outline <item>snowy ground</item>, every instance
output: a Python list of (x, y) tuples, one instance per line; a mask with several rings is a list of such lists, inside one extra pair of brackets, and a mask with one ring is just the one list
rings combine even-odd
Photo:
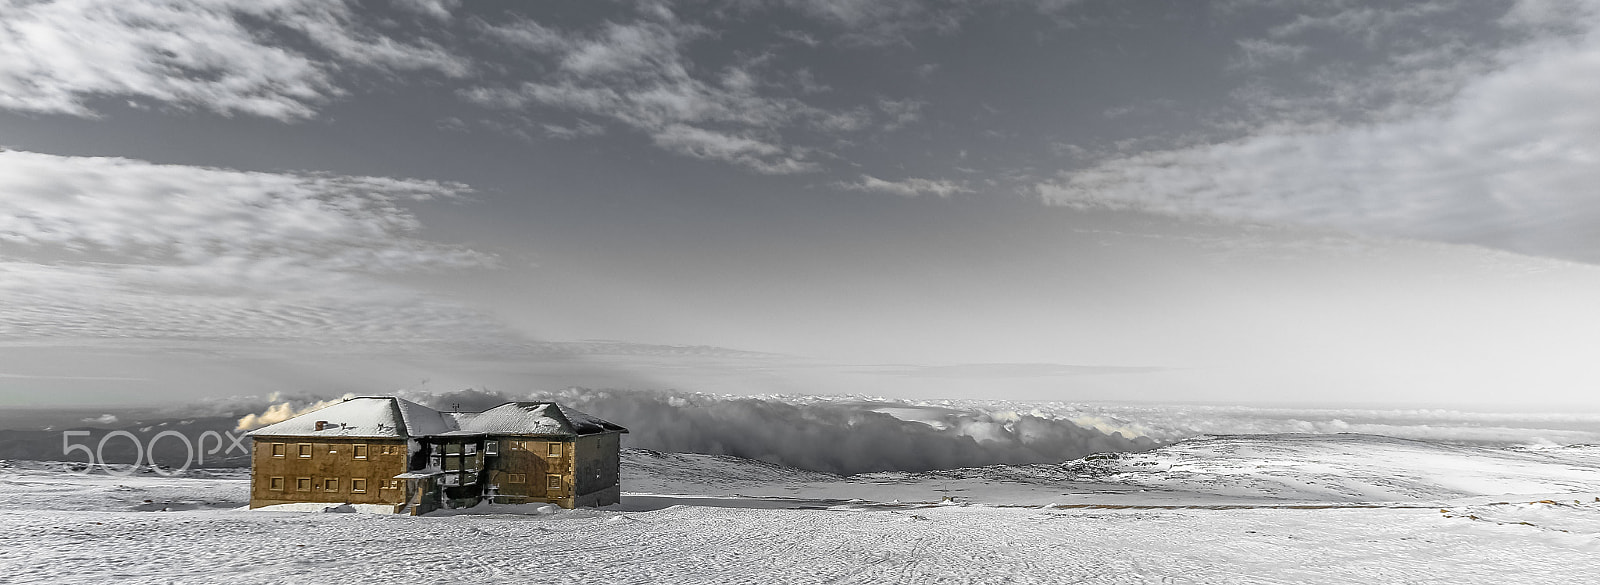
[(1255, 436), (1189, 441), (1144, 454), (1089, 458), (1063, 465), (982, 468), (917, 474), (887, 473), (843, 478), (722, 457), (629, 451), (625, 465), (625, 503), (608, 509), (567, 511), (512, 507), (433, 517), (242, 511), (246, 480), (237, 474), (199, 472), (188, 477), (75, 475), (52, 463), (11, 462), (0, 474), (0, 583), (96, 582), (127, 583), (389, 582), (744, 583), (1014, 582), (1019, 583), (1590, 583), (1600, 570), (1600, 447), (1529, 450), (1480, 449), (1368, 437)]

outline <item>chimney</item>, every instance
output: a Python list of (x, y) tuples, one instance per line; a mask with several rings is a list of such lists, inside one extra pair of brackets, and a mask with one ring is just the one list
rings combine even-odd
[(324, 430), (327, 424), (327, 421), (316, 421), (315, 426), (315, 431), (320, 431)]

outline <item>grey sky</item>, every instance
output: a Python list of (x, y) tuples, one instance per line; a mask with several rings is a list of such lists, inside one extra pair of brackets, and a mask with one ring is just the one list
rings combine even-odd
[(283, 390), (338, 393), (414, 386), (519, 389), (580, 385), (715, 391), (1154, 400), (1501, 402), (1533, 397), (1594, 407), (1600, 288), (1600, 163), (1600, 7), (1592, 2), (991, 1), (377, 2), (180, 3), (77, 0), (0, 6), (0, 201), (0, 403), (143, 402)]

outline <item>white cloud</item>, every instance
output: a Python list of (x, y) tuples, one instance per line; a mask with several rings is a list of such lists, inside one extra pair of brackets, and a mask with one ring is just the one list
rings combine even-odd
[[(1496, 30), (1496, 7), (1468, 1), (1438, 0), (1398, 3), (1319, 2), (1312, 0), (1243, 0), (1216, 4), (1218, 18), (1246, 23), (1273, 22), (1259, 38), (1241, 38), (1228, 66), (1232, 72), (1249, 76), (1233, 93), (1238, 107), (1221, 117), (1228, 124), (1298, 123), (1302, 124), (1392, 121), (1418, 115), (1449, 101), (1467, 84), (1506, 65), (1502, 52), (1539, 33), (1531, 23), (1503, 20)], [(1547, 4), (1552, 0), (1529, 0), (1523, 4)]]
[(850, 183), (839, 183), (839, 187), (851, 190), (885, 192), (907, 197), (914, 197), (926, 194), (935, 195), (941, 197), (950, 197), (956, 193), (971, 192), (971, 190), (962, 185), (946, 180), (933, 180), (918, 178), (909, 178), (899, 181), (887, 181), (868, 175), (862, 175), (858, 182)]
[(1140, 406), (1104, 404), (1075, 406), (1057, 415), (1077, 415), (1082, 409), (1115, 422), (1136, 421), (1133, 426), (1152, 438), (1165, 441), (1179, 440), (1201, 434), (1358, 433), (1425, 440), (1511, 445), (1553, 440), (1565, 444), (1591, 443), (1600, 438), (1600, 434), (1592, 430), (1600, 416), (1592, 413), (1522, 412), (1477, 412), (1432, 409), (1426, 410), (1334, 408), (1265, 408), (1241, 406)]
[(286, 258), (327, 268), (390, 272), (425, 267), (483, 266), (488, 257), (465, 249), (436, 244), (408, 236), (421, 228), (415, 217), (401, 207), (401, 202), (455, 197), (471, 190), (462, 184), (374, 177), (246, 172), (214, 168), (156, 164), (124, 158), (72, 157), (0, 150), (0, 191), (8, 195), (0, 201), (0, 239), (32, 246), (54, 245), (82, 251), (99, 251), (150, 258), (168, 256), (187, 263), (223, 258)]
[(560, 63), (562, 68), (580, 76), (596, 75), (654, 69), (658, 59), (676, 59), (679, 44), (707, 32), (702, 28), (677, 22), (676, 19), (668, 18), (660, 22), (638, 21), (626, 24), (607, 23), (599, 33), (586, 38), (567, 38), (565, 51)]
[(930, 2), (923, 0), (787, 0), (787, 3), (812, 17), (844, 29), (839, 39), (847, 44), (870, 45), (905, 44), (909, 35), (929, 31), (948, 33), (959, 29), (962, 19), (970, 13), (972, 7), (962, 2)]
[(455, 196), (469, 190), (465, 185), (378, 177), (263, 173), (151, 163), (121, 158), (69, 157), (3, 150), (0, 159), (0, 267), (0, 340), (27, 344), (55, 339), (292, 341), (322, 343), (420, 343), (494, 338), (500, 329), (481, 315), (380, 277), (422, 271), (493, 266), (494, 257), (469, 249), (420, 239), (420, 224), (405, 204)]
[[(95, 117), (93, 99), (114, 96), (147, 99), (175, 107), (207, 109), (224, 115), (245, 114), (285, 120), (313, 118), (319, 105), (344, 93), (334, 76), (348, 65), (391, 71), (431, 70), (458, 77), (470, 72), (469, 62), (428, 41), (402, 42), (363, 26), (351, 2), (311, 0), (289, 0), (268, 3), (228, 0), (199, 3), (170, 1), (66, 0), (54, 2), (0, 0), (0, 109)], [(289, 31), (311, 43), (319, 52), (303, 52), (275, 38)]]
[[(1496, 54), (1500, 68), (1464, 82), (1447, 102), (1398, 119), (1343, 125), (1274, 125), (1229, 142), (1124, 156), (1037, 186), (1047, 200), (1066, 205), (1093, 205), (1259, 221), (1310, 224), (1354, 231), (1475, 243), (1528, 253), (1598, 260), (1593, 226), (1600, 222), (1600, 201), (1593, 197), (1593, 185), (1600, 184), (1600, 109), (1600, 86), (1591, 81), (1600, 78), (1600, 19), (1592, 12), (1580, 15), (1587, 28), (1582, 35), (1548, 38)], [(1416, 72), (1420, 84), (1434, 79), (1429, 71)]]
[(8, 373), (0, 372), (0, 379), (45, 380), (84, 380), (107, 381), (144, 381), (149, 378), (122, 376), (87, 376), (71, 375), (67, 376), (57, 375), (37, 375)]
[[(812, 111), (797, 100), (763, 96), (749, 70), (731, 67), (712, 80), (691, 75), (692, 66), (682, 53), (684, 44), (709, 33), (705, 28), (681, 22), (664, 7), (659, 7), (643, 11), (638, 20), (625, 23), (609, 22), (589, 34), (558, 31), (526, 19), (501, 25), (479, 24), (485, 35), (502, 43), (552, 57), (559, 70), (542, 80), (525, 82), (515, 89), (480, 87), (463, 91), (464, 98), (481, 105), (513, 109), (536, 105), (560, 108), (615, 120), (649, 134), (656, 145), (673, 152), (734, 163), (764, 173), (797, 172), (812, 169), (802, 150), (769, 139), (755, 138)], [(576, 134), (556, 132), (564, 139)]]
[(542, 124), (541, 126), (545, 131), (546, 135), (554, 138), (567, 139), (601, 135), (605, 133), (605, 127), (584, 120), (579, 120), (571, 127), (552, 124)]
[(1309, 49), (1307, 46), (1277, 42), (1266, 39), (1241, 39), (1238, 43), (1241, 55), (1230, 65), (1235, 68), (1251, 70), (1263, 69), (1277, 65), (1297, 62), (1301, 60)]
[[(797, 84), (802, 93), (824, 93), (827, 88), (804, 69), (791, 82), (772, 83), (761, 75), (768, 55), (759, 53), (717, 70), (699, 67), (685, 54), (690, 43), (713, 35), (706, 27), (683, 21), (662, 5), (649, 5), (632, 21), (609, 21), (593, 30), (560, 30), (526, 19), (503, 23), (476, 23), (484, 38), (546, 60), (549, 72), (511, 86), (477, 86), (461, 91), (462, 98), (481, 106), (512, 110), (539, 107), (555, 108), (614, 121), (647, 134), (656, 146), (675, 153), (736, 164), (764, 174), (802, 173), (820, 168), (810, 149), (792, 145), (783, 138), (784, 131), (807, 129), (833, 135), (870, 129), (875, 113), (861, 106), (827, 110), (809, 105), (795, 97), (774, 95), (772, 91)], [(884, 100), (879, 108), (892, 128), (917, 120), (921, 103)], [(571, 138), (579, 133), (550, 130), (552, 137)]]
[(815, 122), (816, 126), (826, 131), (839, 132), (853, 132), (865, 129), (871, 126), (873, 119), (872, 115), (864, 106), (852, 109), (830, 113), (821, 119)]
[(894, 130), (906, 126), (921, 119), (921, 111), (926, 103), (912, 99), (900, 100), (880, 99), (877, 107), (889, 117), (883, 129)]
[(812, 170), (816, 165), (791, 154), (789, 149), (751, 137), (727, 134), (675, 123), (655, 133), (653, 137), (656, 144), (668, 150), (700, 158), (735, 162), (756, 171), (768, 174), (787, 174)]
[(260, 260), (220, 259), (195, 265), (116, 263), (0, 261), (0, 295), (8, 301), (0, 309), (0, 340), (8, 345), (73, 345), (94, 342), (149, 347), (147, 343), (198, 343), (208, 351), (230, 352), (261, 343), (313, 351), (358, 347), (412, 348), (434, 344), (453, 346), (500, 339), (505, 333), (488, 318), (458, 305), (431, 297), (423, 292), (362, 274), (303, 268), (285, 259)]
[(442, 21), (449, 21), (453, 16), (453, 11), (459, 8), (461, 4), (460, 0), (393, 0), (393, 4), (401, 9), (406, 10)]

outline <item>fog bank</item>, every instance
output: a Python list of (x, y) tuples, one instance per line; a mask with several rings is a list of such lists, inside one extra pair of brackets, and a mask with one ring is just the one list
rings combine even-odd
[(1147, 450), (1156, 446), (1154, 440), (1081, 427), (1069, 421), (1008, 412), (946, 411), (916, 422), (876, 411), (872, 403), (796, 403), (775, 398), (731, 397), (675, 392), (576, 389), (512, 396), (490, 391), (472, 390), (442, 394), (406, 394), (407, 398), (441, 409), (482, 410), (510, 400), (551, 400), (628, 427), (623, 445), (662, 451), (730, 455), (823, 472), (850, 474), (879, 471), (920, 471), (1004, 464), (1050, 463), (1075, 459), (1095, 452)]

